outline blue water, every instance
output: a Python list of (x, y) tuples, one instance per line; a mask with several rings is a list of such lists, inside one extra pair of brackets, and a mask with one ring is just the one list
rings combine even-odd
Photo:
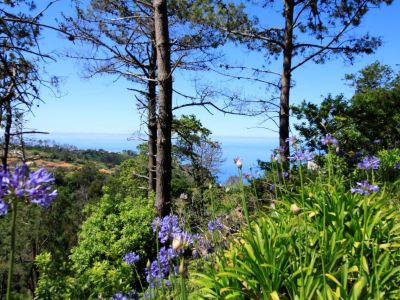
[[(233, 162), (234, 157), (240, 157), (243, 163), (243, 172), (248, 172), (256, 175), (258, 170), (257, 167), (257, 159), (268, 161), (271, 154), (271, 150), (277, 147), (278, 138), (246, 137), (214, 137), (214, 139), (219, 141), (222, 146), (224, 161), (219, 168), (218, 179), (220, 183), (224, 183), (231, 176), (237, 175), (237, 169)], [(109, 151), (118, 152), (125, 150), (136, 150), (137, 145), (143, 142), (137, 139), (133, 139), (124, 134), (103, 134), (51, 133), (47, 135), (36, 136), (34, 140), (44, 140), (61, 145), (73, 145), (80, 149), (101, 149)]]

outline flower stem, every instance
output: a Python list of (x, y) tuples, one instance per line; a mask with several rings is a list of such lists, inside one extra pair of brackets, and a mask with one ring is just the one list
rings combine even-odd
[(11, 235), (11, 250), (9, 260), (9, 269), (8, 274), (7, 287), (6, 300), (10, 300), (11, 298), (11, 291), (13, 275), (14, 264), (15, 250), (15, 236), (16, 226), (17, 206), (17, 201), (13, 200), (12, 205), (12, 214)]
[(250, 224), (250, 222), (248, 210), (245, 194), (243, 182), (242, 173), (242, 169), (240, 168), (238, 168), (239, 174), (239, 182), (241, 193), (242, 202), (242, 206), (245, 216), (248, 227), (251, 232), (252, 230)]

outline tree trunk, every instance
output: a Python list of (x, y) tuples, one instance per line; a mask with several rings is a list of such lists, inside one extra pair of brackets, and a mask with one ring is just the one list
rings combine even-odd
[(3, 149), (2, 164), (3, 170), (7, 170), (8, 155), (9, 151), (11, 133), (12, 117), (12, 112), (11, 101), (6, 102), (6, 123), (4, 133), (4, 142)]
[[(156, 52), (156, 48), (154, 43), (154, 39), (152, 39), (152, 46), (149, 70), (148, 95), (148, 158), (149, 156), (148, 163), (148, 189), (149, 193), (156, 192), (156, 171), (157, 163), (156, 159), (157, 151), (157, 136), (156, 99), (156, 65), (157, 61)], [(151, 37), (154, 37), (153, 33)]]
[(154, 10), (155, 36), (157, 55), (157, 73), (159, 92), (159, 107), (158, 122), (157, 145), (157, 172), (156, 195), (156, 211), (159, 216), (163, 216), (170, 213), (171, 203), (170, 195), (171, 177), (171, 140), (172, 118), (172, 80), (170, 54), (170, 48), (168, 22), (167, 9), (167, 0), (154, 0), (153, 5)]
[(293, 22), (294, 4), (293, 0), (285, 0), (284, 4), (285, 8), (284, 17), (285, 15), (285, 22), (284, 43), (285, 45), (283, 59), (283, 67), (281, 79), (280, 107), (279, 120), (279, 138), (280, 146), (285, 149), (284, 153), (286, 158), (289, 157), (290, 153), (288, 138), (289, 138), (289, 100), (291, 80), (291, 71), (293, 48)]

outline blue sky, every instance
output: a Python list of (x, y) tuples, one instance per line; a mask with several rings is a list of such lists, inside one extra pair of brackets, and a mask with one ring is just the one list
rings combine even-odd
[[(29, 116), (27, 126), (41, 131), (79, 133), (109, 133), (130, 134), (140, 131), (141, 118), (136, 109), (136, 104), (133, 93), (127, 89), (131, 85), (122, 79), (117, 81), (112, 77), (106, 76), (89, 79), (81, 79), (78, 74), (82, 71), (82, 65), (77, 62), (71, 61), (61, 57), (57, 63), (51, 63), (47, 68), (48, 73), (60, 76), (64, 79), (61, 88), (61, 97), (57, 98), (48, 91), (44, 90), (42, 94), (44, 102), (38, 107), (33, 109), (33, 115)], [(383, 37), (384, 44), (374, 55), (357, 58), (354, 65), (347, 65), (339, 60), (334, 60), (322, 65), (317, 65), (309, 63), (300, 68), (292, 75), (296, 84), (291, 93), (292, 102), (296, 103), (304, 99), (315, 102), (321, 101), (323, 95), (344, 93), (351, 96), (351, 90), (343, 80), (344, 74), (353, 73), (370, 63), (378, 60), (395, 68), (399, 64), (400, 42), (398, 31), (400, 27), (400, 3), (395, 1), (391, 6), (371, 10), (367, 15), (358, 30)], [(264, 137), (277, 136), (273, 131), (264, 129), (256, 128), (262, 126), (277, 130), (270, 121), (262, 125), (263, 117), (253, 118), (224, 115), (217, 112), (211, 115), (201, 108), (183, 110), (178, 113), (194, 113), (215, 136), (255, 136)], [(228, 46), (223, 49), (229, 61), (244, 65), (249, 62), (255, 63), (262, 62), (262, 57), (237, 49), (232, 46)], [(62, 39), (56, 34), (48, 33), (41, 38), (47, 49), (61, 50), (71, 48), (73, 44)], [(218, 83), (223, 89), (225, 85), (243, 91), (247, 95), (263, 95), (266, 91), (261, 87), (254, 87), (246, 83), (222, 80)], [(192, 75), (175, 74), (175, 86), (190, 92)], [(63, 1), (52, 8), (52, 16), (47, 18), (54, 18), (60, 10), (68, 11), (69, 1)], [(279, 73), (279, 61), (271, 65)], [(214, 81), (211, 77), (205, 79), (209, 81)], [(199, 75), (207, 78), (208, 74), (201, 75)]]

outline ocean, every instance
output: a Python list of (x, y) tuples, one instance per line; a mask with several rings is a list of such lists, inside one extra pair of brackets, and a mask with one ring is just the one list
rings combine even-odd
[[(223, 157), (224, 161), (221, 165), (217, 174), (219, 183), (224, 183), (231, 176), (237, 175), (237, 169), (233, 161), (234, 157), (240, 157), (243, 163), (243, 172), (247, 172), (256, 175), (258, 171), (257, 164), (257, 159), (268, 161), (270, 157), (272, 149), (276, 148), (278, 144), (278, 138), (264, 137), (213, 137), (213, 139), (218, 141), (222, 144)], [(137, 145), (143, 142), (136, 138), (130, 138), (129, 135), (121, 134), (101, 134), (97, 133), (93, 134), (87, 133), (52, 133), (45, 135), (35, 136), (34, 140), (44, 140), (61, 145), (71, 145), (81, 149), (101, 149), (109, 151), (118, 152), (125, 150), (136, 150)]]

